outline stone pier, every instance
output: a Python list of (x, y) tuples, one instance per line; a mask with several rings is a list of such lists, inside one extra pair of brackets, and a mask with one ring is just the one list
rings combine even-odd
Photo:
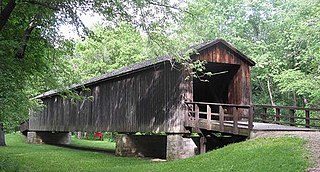
[(199, 141), (191, 138), (184, 138), (182, 134), (169, 134), (168, 136), (167, 134), (167, 139), (166, 158), (167, 160), (182, 159), (191, 157), (199, 153), (199, 150), (197, 145), (199, 145)]
[(35, 144), (44, 144), (42, 143), (49, 144), (70, 144), (71, 142), (71, 133), (69, 132), (59, 132), (41, 131), (29, 131), (27, 134), (27, 139), (28, 143)]
[(182, 134), (157, 135), (131, 135), (121, 134), (117, 136), (116, 145), (116, 155), (121, 156), (131, 156), (146, 157), (150, 157), (170, 160), (186, 158), (193, 156), (198, 154), (198, 150), (197, 146), (195, 142), (192, 138), (184, 138)]

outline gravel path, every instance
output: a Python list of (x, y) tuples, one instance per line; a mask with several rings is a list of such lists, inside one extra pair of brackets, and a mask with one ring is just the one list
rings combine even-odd
[(312, 155), (313, 156), (311, 156), (314, 162), (313, 167), (308, 170), (308, 172), (320, 172), (320, 133), (318, 130), (317, 132), (313, 131), (288, 131), (260, 131), (256, 133), (255, 132), (254, 138), (263, 137), (273, 137), (286, 136), (290, 135), (299, 137), (306, 140), (307, 141), (306, 148), (309, 149)]

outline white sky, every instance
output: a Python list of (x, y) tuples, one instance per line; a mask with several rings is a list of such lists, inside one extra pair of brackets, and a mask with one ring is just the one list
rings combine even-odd
[[(89, 13), (85, 14), (81, 14), (80, 17), (80, 18), (84, 24), (84, 25), (90, 29), (96, 25), (96, 24), (103, 23), (103, 17), (95, 13)], [(75, 27), (71, 25), (61, 25), (59, 31), (60, 29), (60, 33), (67, 39), (71, 39), (73, 38), (75, 39), (79, 38), (79, 36), (76, 31)]]

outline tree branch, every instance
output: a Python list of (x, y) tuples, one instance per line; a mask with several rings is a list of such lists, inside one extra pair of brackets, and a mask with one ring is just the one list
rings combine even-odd
[(7, 4), (3, 10), (2, 12), (1, 10), (0, 23), (0, 31), (2, 30), (5, 25), (8, 21), (11, 14), (16, 5), (16, 4), (15, 0), (9, 0), (8, 4)]
[(16, 54), (15, 57), (19, 59), (23, 59), (25, 56), (25, 51), (32, 32), (38, 25), (38, 23), (39, 15), (35, 15), (30, 22), (28, 26), (24, 32), (22, 39), (20, 48), (18, 49)]
[(60, 10), (59, 7), (53, 6), (48, 3), (44, 3), (39, 1), (31, 0), (25, 0), (26, 3), (28, 3), (41, 6), (55, 11), (59, 11)]

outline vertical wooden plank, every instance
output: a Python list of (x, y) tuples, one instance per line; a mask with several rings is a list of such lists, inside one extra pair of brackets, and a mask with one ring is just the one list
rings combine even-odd
[(263, 110), (263, 114), (262, 112), (261, 117), (262, 121), (260, 122), (268, 122), (266, 121), (267, 117), (267, 108), (264, 107)]
[(278, 108), (276, 108), (276, 114), (275, 118), (276, 124), (281, 124), (280, 121), (280, 109)]
[(224, 114), (224, 110), (222, 106), (219, 106), (219, 118), (220, 132), (224, 132), (224, 118), (225, 118)]
[(250, 133), (253, 128), (254, 113), (254, 109), (252, 105), (251, 105), (249, 109), (248, 124), (249, 134), (250, 136)]
[(310, 111), (309, 110), (305, 110), (305, 126), (306, 128), (310, 128)]
[(206, 152), (206, 137), (202, 136), (200, 138), (200, 149), (199, 153), (202, 154)]
[(196, 103), (194, 106), (195, 106), (195, 120), (198, 121), (199, 119), (199, 107)]
[(239, 134), (238, 122), (239, 116), (238, 109), (235, 107), (234, 106), (232, 110), (233, 116), (233, 134)]
[(211, 109), (210, 105), (207, 105), (207, 128), (208, 130), (211, 129), (211, 121), (210, 123), (211, 119), (211, 116), (212, 112), (211, 114)]
[(207, 120), (211, 120), (211, 109), (210, 105), (207, 105)]
[(294, 109), (290, 109), (289, 111), (290, 115), (289, 113), (290, 117), (290, 126), (295, 126), (295, 118), (294, 120), (295, 116), (295, 110)]

